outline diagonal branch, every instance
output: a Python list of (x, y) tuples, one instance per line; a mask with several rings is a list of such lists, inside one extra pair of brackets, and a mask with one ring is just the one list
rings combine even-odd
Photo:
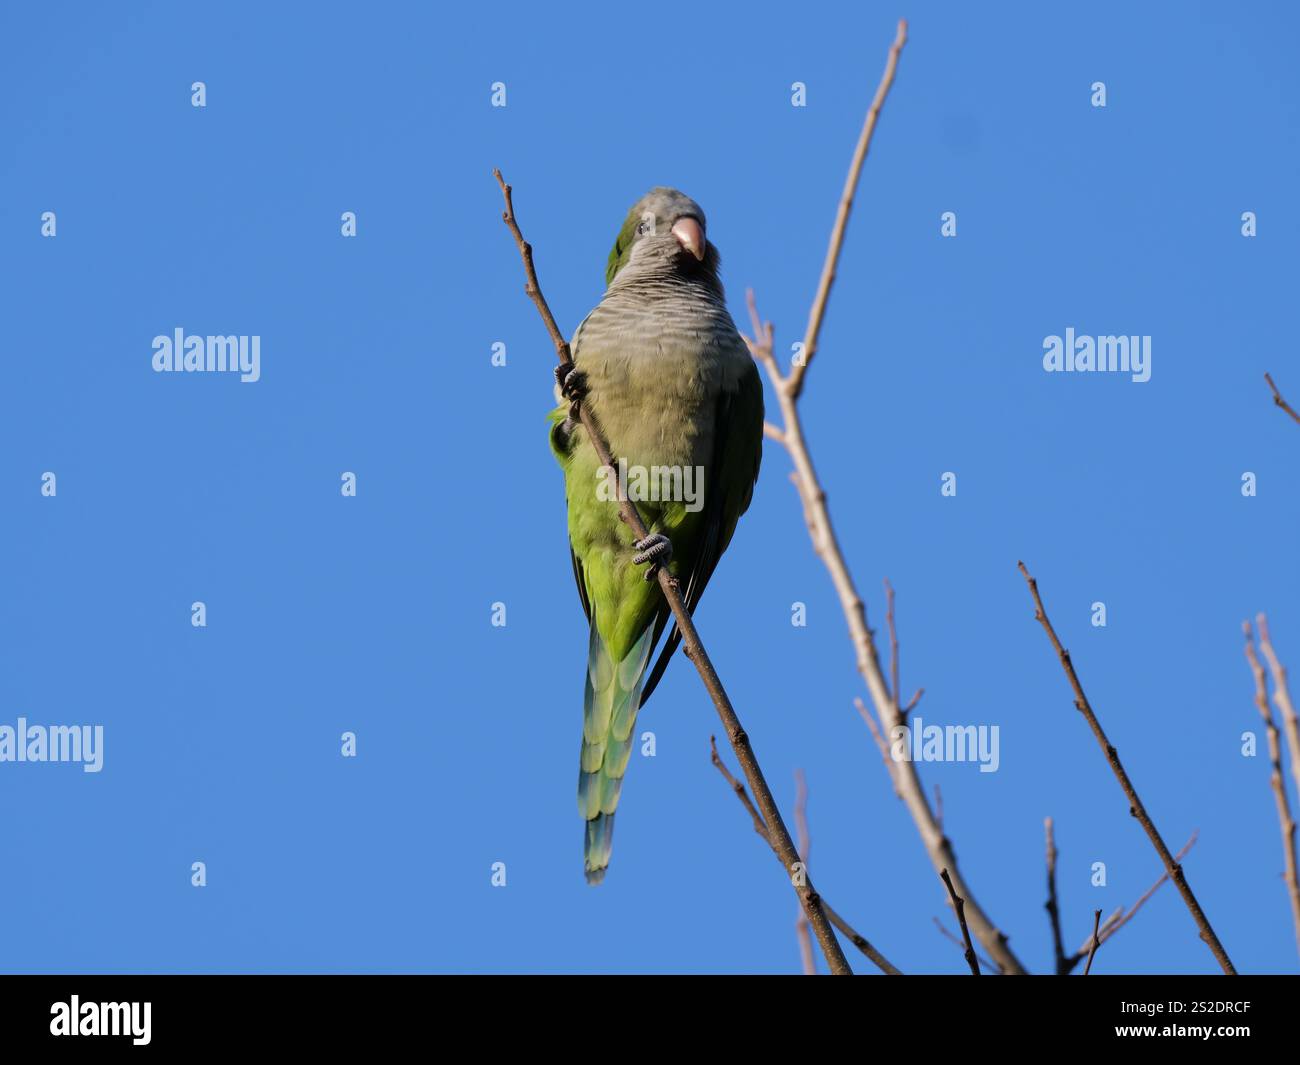
[(956, 912), (963, 939), (965, 957), (973, 975), (981, 976), (980, 966), (971, 939), (965, 915), (965, 901), (955, 890), (951, 879), (948, 870), (944, 868), (941, 872), (941, 877), (947, 889), (953, 906)]
[[(894, 700), (898, 701), (901, 695), (899, 676), (899, 645), (894, 616), (895, 592), (889, 580), (885, 578), (884, 585), (886, 596), (886, 617), (890, 640), (890, 686)], [(901, 713), (906, 716), (917, 704), (924, 693), (924, 688), (918, 688), (906, 705), (901, 707)]]
[[(857, 663), (880, 722), (878, 745), (906, 722), (906, 710), (895, 702), (880, 664), (874, 633), (868, 628), (866, 610), (831, 523), (826, 496), (817, 476), (803, 434), (803, 426), (795, 400), (780, 386), (777, 390), (785, 420), (785, 447), (797, 468), (792, 475), (799, 490), (813, 548), (831, 576), (853, 643)], [(966, 900), (966, 911), (972, 931), (1004, 973), (1023, 974), (1026, 970), (1009, 946), (1005, 935), (978, 903), (958, 868), (957, 853), (932, 807), (914, 761), (888, 761), (895, 790), (905, 804), (935, 870), (948, 869), (959, 894)], [(771, 352), (771, 330), (766, 326), (757, 333), (769, 337), (760, 345), (751, 345), (761, 363), (763, 351)]]
[(888, 747), (873, 717), (862, 701), (860, 697), (854, 697), (854, 704), (871, 732), (873, 739), (881, 754), (882, 760), (894, 785), (895, 793), (901, 800), (902, 796), (898, 783), (895, 779), (895, 761), (891, 758)]
[[(705, 649), (682, 598), (679, 585), (664, 566), (657, 571), (659, 587), (672, 612), (681, 637), (684, 651), (695, 665), (710, 696), (771, 833), (773, 846), (794, 883), (793, 870), (800, 858), (762, 772), (747, 735)], [(514, 237), (522, 257), (526, 278), (526, 292), (536, 305), (554, 345), (561, 365), (572, 365), (572, 354), (541, 292), (534, 265), (531, 246), (525, 241), (514, 214), (511, 189), (497, 169), (493, 171), (506, 201), (502, 219)], [(623, 482), (601, 429), (587, 405), (581, 404), (577, 413), (601, 464), (612, 471), (618, 491), (621, 516), (639, 541), (649, 536), (647, 529)], [(794, 887), (833, 973), (850, 975), (851, 971), (809, 878)]]
[(1075, 696), (1075, 706), (1084, 716), (1129, 802), (1130, 812), (1140, 823), (1160, 857), (1167, 872), (1180, 892), (1200, 931), (1201, 936), (1226, 974), (1236, 975), (1236, 971), (1189, 886), (1182, 868), (1171, 854), (1147, 812), (1121, 763), (1117, 750), (1108, 740), (1084, 693), (1068, 652), (1061, 644), (1046, 614), (1035, 582), (1021, 561), (1018, 565), (1026, 581), (1035, 604), (1036, 618), (1042, 625), (1059, 657)]
[[(903, 975), (885, 957), (833, 910), (829, 903), (822, 899), (822, 907), (831, 923), (883, 972), (889, 975)], [(775, 851), (762, 817), (746, 792), (744, 784), (731, 773), (719, 756), (714, 737), (710, 737), (712, 763), (719, 771), (751, 817), (755, 831)]]
[[(1245, 639), (1245, 654), (1255, 680), (1255, 702), (1264, 721), (1271, 766), (1270, 778), (1282, 837), (1284, 862), (1284, 878), (1288, 893), (1297, 940), (1297, 949), (1300, 949), (1300, 885), (1297, 874), (1296, 823), (1290, 811), (1281, 759), (1279, 731), (1275, 723), (1268, 698), (1265, 670), (1255, 651), (1250, 622), (1242, 622)], [(1284, 671), (1279, 685), (1275, 669), (1275, 686), (1281, 688), (1286, 684)], [(1266, 626), (1261, 613), (1261, 641)]]
[[(1053, 820), (1049, 817), (1045, 821), (1048, 899), (1045, 907), (1050, 915), (1053, 937), (1055, 971), (1057, 975), (1069, 975), (1089, 953), (1093, 946), (1094, 935), (1090, 935), (1080, 948), (1072, 954), (1065, 953), (1061, 929), (1056, 879), (1058, 852), (1055, 845)], [(1158, 880), (1140, 897), (1131, 909), (1127, 910), (1121, 906), (1099, 926), (1100, 942), (1105, 942), (1134, 916), (1168, 878), (1168, 873), (1162, 873)], [(1196, 841), (1198, 835), (1194, 834), (1174, 858), (1179, 863)]]
[(1047, 817), (1045, 821), (1047, 880), (1048, 897), (1045, 907), (1049, 915), (1053, 937), (1055, 975), (1068, 975), (1073, 967), (1072, 963), (1065, 953), (1061, 927), (1057, 891), (1056, 870), (1058, 854), (1055, 844), (1052, 817)]
[[(866, 606), (858, 592), (831, 522), (824, 490), (816, 474), (803, 432), (798, 401), (809, 359), (806, 340), (802, 362), (786, 376), (777, 368), (771, 322), (762, 321), (751, 290), (747, 297), (754, 338), (748, 340), (750, 352), (771, 378), (785, 423), (776, 429), (795, 466), (791, 478), (799, 493), (813, 549), (826, 566), (840, 600), (861, 673), (885, 736), (905, 722), (906, 711), (916, 704), (916, 696), (904, 710), (885, 679), (873, 633), (867, 626)], [(965, 900), (972, 930), (1004, 973), (1023, 974), (1025, 968), (1008, 946), (1005, 935), (979, 905), (958, 868), (956, 852), (933, 811), (914, 762), (902, 761), (893, 766), (894, 787), (906, 805), (935, 871), (947, 868), (959, 893)], [(906, 23), (901, 23), (873, 107), (884, 100), (906, 33)], [(842, 244), (841, 218), (835, 218), (839, 235), (833, 234), (823, 273), (827, 294)], [(819, 329), (827, 298), (819, 289), (819, 301), (810, 320)], [(868, 115), (868, 125), (862, 128), (868, 143), (875, 124)], [(859, 167), (849, 169), (855, 186)], [(867, 144), (859, 140), (858, 148), (865, 157)]]
[(869, 149), (879, 115), (893, 82), (900, 53), (907, 40), (907, 22), (899, 20), (896, 37), (889, 51), (885, 70), (863, 125), (841, 196), (819, 284), (810, 312), (802, 348), (802, 357), (792, 367), (789, 377), (789, 387), (794, 398), (799, 398), (808, 366), (816, 353), (822, 323), (831, 288), (835, 279), (837, 266), (862, 167)]
[[(891, 86), (899, 55), (906, 40), (906, 22), (901, 22), (854, 155), (810, 317), (802, 354), (787, 376), (782, 373), (775, 358), (772, 325), (761, 320), (751, 291), (747, 296), (754, 337), (747, 340), (752, 354), (768, 374), (779, 402), (784, 423), (768, 435), (783, 445), (795, 466), (792, 479), (797, 487), (814, 551), (826, 566), (837, 592), (855, 650), (858, 669), (864, 679), (884, 735), (893, 735), (893, 730), (904, 723), (907, 710), (914, 706), (919, 694), (903, 709), (884, 675), (873, 634), (867, 624), (864, 601), (856, 589), (830, 520), (826, 495), (818, 479), (804, 435), (798, 404), (808, 366), (815, 348), (841, 249), (848, 215), (879, 111)], [(964, 898), (971, 930), (1004, 973), (1021, 974), (1026, 971), (1007, 944), (1007, 938), (980, 907), (960, 873), (954, 849), (932, 809), (914, 762), (906, 760), (895, 763), (891, 772), (897, 793), (904, 800), (936, 872), (948, 868), (957, 892)]]
[[(1160, 876), (1127, 911), (1122, 905), (1100, 924), (1099, 935), (1100, 943), (1106, 942), (1131, 920), (1169, 878), (1167, 872), (1163, 872)], [(1066, 958), (1067, 972), (1072, 972), (1079, 962), (1086, 958), (1092, 946), (1094, 937), (1090, 935), (1073, 955)], [(1197, 841), (1198, 833), (1194, 831), (1182, 848), (1174, 856), (1174, 861), (1180, 863)]]
[[(813, 549), (827, 569), (837, 593), (855, 651), (857, 667), (865, 682), (880, 723), (879, 730), (872, 728), (878, 745), (906, 722), (907, 711), (916, 704), (919, 692), (905, 708), (898, 704), (885, 677), (873, 633), (867, 624), (865, 603), (858, 592), (831, 522), (825, 491), (821, 488), (805, 439), (799, 408), (772, 357), (772, 327), (759, 319), (751, 291), (749, 300), (755, 335), (764, 339), (750, 342), (751, 351), (772, 377), (783, 415), (783, 443), (795, 466), (792, 478), (798, 488)], [(971, 930), (1003, 972), (1023, 975), (1025, 968), (1008, 946), (1007, 938), (975, 900), (969, 885), (962, 878), (953, 847), (930, 803), (914, 760), (888, 761), (894, 788), (906, 805), (936, 872), (947, 868), (960, 895), (964, 898)]]
[(895, 593), (891, 584), (887, 578), (883, 581), (886, 598), (886, 619), (890, 644), (890, 690), (895, 701), (900, 698), (900, 679), (899, 645), (894, 615)]
[[(932, 921), (939, 932), (943, 937), (951, 942), (964, 952), (965, 944), (962, 939), (953, 934), (937, 917), (932, 917)], [(978, 963), (985, 969), (996, 972), (999, 968), (982, 955), (976, 954)]]
[(1094, 956), (1101, 942), (1099, 931), (1102, 911), (1099, 909), (1094, 912), (1094, 930), (1091, 939), (1091, 945), (1088, 954), (1083, 976), (1089, 976)]
[(1266, 616), (1262, 612), (1256, 616), (1260, 648), (1269, 667), (1274, 686), (1273, 699), (1280, 711), (1289, 754), (1292, 777), (1296, 787), (1300, 790), (1300, 720), (1290, 695), (1286, 670), (1280, 661), (1273, 646)]
[(1296, 421), (1300, 424), (1300, 414), (1285, 401), (1269, 373), (1265, 373), (1265, 379), (1269, 386), (1272, 392), (1275, 404), (1277, 406), (1290, 415)]
[[(808, 790), (804, 773), (800, 768), (795, 771), (796, 781), (795, 818), (798, 850), (806, 871), (810, 855), (810, 834), (807, 817)], [(816, 975), (816, 967), (809, 926), (801, 908), (796, 919), (796, 932), (804, 975)]]

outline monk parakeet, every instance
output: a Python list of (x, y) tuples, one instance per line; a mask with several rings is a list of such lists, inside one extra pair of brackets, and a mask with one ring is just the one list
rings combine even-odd
[[(580, 601), (590, 623), (577, 806), (585, 822), (585, 873), (589, 884), (602, 881), (610, 860), (614, 816), (633, 744), (636, 714), (658, 682), (681, 638), (673, 624), (652, 666), (651, 657), (672, 618), (654, 574), (663, 565), (678, 579), (687, 608), (693, 611), (751, 498), (760, 463), (764, 415), (761, 379), (726, 307), (716, 247), (707, 241), (705, 215), (695, 202), (675, 189), (657, 187), (637, 202), (626, 216), (608, 260), (605, 296), (577, 328), (572, 343), (573, 368), (557, 370), (559, 407), (550, 415), (550, 441), (565, 478), (570, 550)], [(594, 414), (617, 464), (626, 464), (628, 495), (635, 501), (651, 535), (639, 542), (620, 519), (617, 495), (576, 415), (578, 402)]]

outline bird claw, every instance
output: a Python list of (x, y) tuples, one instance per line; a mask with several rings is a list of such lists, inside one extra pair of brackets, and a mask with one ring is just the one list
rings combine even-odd
[(638, 565), (650, 563), (643, 579), (647, 581), (655, 579), (661, 566), (666, 566), (672, 556), (672, 546), (670, 540), (662, 534), (655, 533), (633, 543), (633, 547), (639, 552), (633, 558), (633, 563)]
[(586, 382), (585, 375), (572, 363), (564, 363), (556, 366), (554, 372), (557, 386), (561, 395), (570, 402), (569, 417), (576, 421), (578, 416), (578, 408), (579, 404), (586, 394)]

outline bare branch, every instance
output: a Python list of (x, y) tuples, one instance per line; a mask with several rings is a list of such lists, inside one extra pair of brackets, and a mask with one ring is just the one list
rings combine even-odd
[(907, 22), (900, 19), (895, 39), (889, 51), (885, 69), (861, 131), (840, 200), (818, 288), (811, 308), (803, 342), (802, 355), (791, 368), (787, 387), (791, 397), (798, 399), (808, 367), (816, 353), (819, 336), (831, 288), (835, 279), (838, 262), (862, 167), (868, 152), (878, 118), (893, 82), (900, 53), (907, 40)]
[[(686, 653), (697, 669), (717, 711), (768, 828), (769, 837), (788, 874), (800, 859), (745, 732), (684, 604), (678, 583), (664, 566), (657, 571), (659, 587), (672, 612)], [(538, 284), (531, 248), (524, 239), (514, 213), (511, 187), (506, 183), (499, 170), (493, 170), (505, 200), (503, 220), (518, 244), (526, 276), (526, 291), (537, 308), (550, 335), (561, 365), (572, 364), (571, 352), (550, 311)], [(601, 428), (586, 404), (579, 404), (578, 415), (600, 463), (613, 471), (620, 502), (620, 513), (638, 541), (648, 536), (648, 530), (624, 485)], [(802, 885), (792, 882), (833, 973), (850, 974), (851, 970), (809, 878), (802, 878)]]
[[(964, 952), (965, 946), (963, 940), (950, 931), (937, 917), (932, 917), (932, 921), (939, 932), (959, 949)], [(997, 973), (998, 967), (977, 952), (976, 957), (982, 969)]]
[[(1103, 942), (1108, 938), (1111, 931), (1118, 927), (1124, 914), (1124, 907), (1121, 905), (1106, 918), (1101, 923), (1100, 935)], [(1091, 944), (1091, 935), (1079, 952), (1079, 957), (1082, 957)], [(1168, 877), (1163, 875), (1158, 883), (1164, 883)]]
[(1117, 750), (1108, 740), (1082, 689), (1068, 652), (1061, 644), (1046, 614), (1034, 579), (1023, 563), (1017, 565), (1026, 580), (1035, 605), (1035, 617), (1042, 625), (1059, 657), (1075, 696), (1075, 706), (1084, 716), (1129, 802), (1130, 812), (1141, 824), (1192, 915), (1203, 939), (1226, 974), (1235, 975), (1236, 971), (1189, 886), (1182, 868), (1171, 854), (1147, 812), (1121, 763)]
[(1058, 976), (1069, 975), (1074, 963), (1065, 953), (1060, 921), (1056, 882), (1056, 870), (1058, 854), (1055, 844), (1052, 817), (1047, 817), (1045, 823), (1047, 882), (1048, 897), (1045, 907), (1049, 915), (1053, 937), (1055, 972)]
[[(796, 785), (795, 818), (799, 854), (807, 870), (810, 854), (810, 836), (807, 818), (808, 791), (804, 773), (800, 768), (795, 770)], [(809, 926), (801, 907), (796, 919), (796, 932), (804, 973), (808, 975), (816, 975), (816, 967)]]
[[(866, 118), (832, 233), (819, 287), (811, 312), (800, 363), (785, 377), (775, 361), (774, 328), (759, 315), (752, 290), (747, 296), (754, 337), (747, 341), (755, 359), (768, 373), (780, 405), (784, 446), (794, 465), (793, 475), (813, 549), (826, 566), (840, 600), (858, 664), (881, 726), (876, 741), (904, 722), (905, 714), (884, 678), (874, 636), (867, 624), (866, 607), (859, 595), (832, 526), (826, 498), (807, 449), (798, 404), (809, 359), (814, 355), (853, 197), (875, 124), (896, 69), (899, 54), (906, 41), (906, 23), (900, 23), (881, 82)], [(935, 871), (948, 869), (954, 885), (966, 902), (967, 918), (974, 933), (1004, 973), (1023, 974), (1025, 969), (1008, 945), (1007, 939), (979, 905), (958, 869), (956, 853), (929, 803), (914, 761), (892, 763), (887, 760), (896, 791), (905, 803)], [(920, 689), (906, 708), (918, 705)]]
[(744, 784), (732, 775), (718, 754), (715, 737), (710, 735), (711, 757), (712, 763), (719, 771), (735, 793), (742, 804), (750, 815), (756, 832), (762, 839), (770, 845), (771, 841), (761, 815), (753, 804), (745, 788)]
[[(1134, 917), (1147, 902), (1169, 878), (1166, 871), (1150, 886), (1130, 909), (1126, 910), (1121, 906), (1101, 923), (1100, 942), (1106, 942)], [(1093, 942), (1091, 934), (1072, 957), (1068, 959), (1071, 969), (1088, 954)], [(1179, 864), (1197, 841), (1198, 833), (1194, 831), (1182, 848), (1174, 856), (1174, 861)]]
[(812, 509), (813, 503), (805, 492), (805, 487), (796, 472), (791, 472), (789, 478), (799, 494), (805, 523), (816, 553), (820, 556), (822, 539), (817, 523), (817, 519)]
[(561, 365), (572, 365), (572, 359), (569, 345), (558, 326), (540, 289), (534, 263), (532, 246), (525, 240), (514, 215), (511, 186), (506, 183), (499, 169), (494, 169), (493, 174), (501, 188), (505, 203), (505, 209), (502, 217), (517, 243), (524, 265), (526, 280), (525, 292), (534, 303), (550, 336)]
[(899, 684), (899, 645), (895, 623), (894, 612), (895, 595), (894, 589), (886, 577), (883, 582), (886, 598), (886, 619), (890, 642), (890, 688), (893, 700), (898, 701), (901, 697), (901, 690)]
[[(867, 625), (865, 606), (853, 582), (830, 521), (825, 494), (815, 472), (805, 441), (797, 404), (809, 362), (814, 354), (859, 177), (880, 110), (893, 80), (899, 55), (906, 40), (906, 22), (900, 22), (884, 74), (868, 113), (850, 168), (804, 340), (802, 355), (787, 377), (781, 373), (775, 358), (772, 326), (761, 318), (751, 289), (747, 296), (754, 338), (746, 340), (755, 359), (765, 368), (776, 392), (783, 418), (781, 442), (790, 455), (795, 468), (792, 478), (797, 488), (813, 548), (827, 567), (839, 597), (856, 653), (858, 669), (864, 678), (883, 732), (891, 733), (922, 696), (919, 689), (904, 710), (883, 676), (873, 634)], [(1019, 974), (1026, 972), (1007, 944), (1007, 938), (980, 908), (959, 872), (955, 854), (931, 808), (913, 761), (894, 764), (891, 770), (896, 790), (907, 806), (935, 870), (948, 869), (965, 901), (973, 931), (1004, 972)]]
[(901, 799), (902, 795), (895, 777), (895, 761), (891, 758), (886, 742), (873, 717), (860, 698), (855, 696), (854, 704), (871, 732), (873, 740), (880, 752), (882, 761), (885, 765), (897, 796)]
[[(1055, 876), (1058, 853), (1055, 845), (1053, 820), (1048, 817), (1045, 822), (1049, 896), (1047, 906), (1052, 921), (1056, 975), (1068, 975), (1087, 957), (1094, 947), (1095, 930), (1073, 954), (1065, 955), (1062, 939)], [(1168, 879), (1168, 873), (1163, 873), (1156, 881), (1137, 901), (1129, 911), (1120, 906), (1100, 924), (1099, 942), (1103, 943), (1135, 916), (1142, 907)], [(1175, 856), (1175, 861), (1180, 863), (1198, 839), (1195, 831), (1182, 849)]]
[(1091, 939), (1091, 947), (1088, 954), (1084, 972), (1085, 976), (1089, 975), (1094, 956), (1100, 944), (1099, 928), (1102, 911), (1099, 909), (1094, 912), (1094, 930)]
[[(901, 695), (899, 676), (899, 644), (894, 617), (895, 592), (887, 577), (884, 584), (886, 595), (886, 617), (890, 640), (890, 686), (893, 699), (897, 705)], [(918, 688), (906, 705), (901, 707), (900, 713), (904, 718), (915, 707), (924, 693), (924, 688)]]
[[(871, 943), (851, 926), (823, 898), (822, 907), (831, 923), (883, 972), (889, 975), (902, 975)], [(711, 736), (711, 761), (729, 785), (753, 820), (755, 831), (776, 853), (761, 817), (745, 790), (744, 784), (731, 774), (718, 754), (715, 738)]]
[(1269, 373), (1265, 373), (1265, 379), (1269, 386), (1272, 392), (1275, 404), (1287, 413), (1300, 424), (1300, 414), (1285, 401), (1280, 392), (1274, 383)]
[(774, 328), (770, 322), (763, 322), (758, 313), (753, 290), (747, 288), (746, 297), (754, 339), (745, 338), (753, 357), (764, 366), (773, 382), (780, 388), (785, 386), (786, 379), (782, 374), (776, 361), (774, 353)]
[[(1271, 768), (1270, 777), (1283, 844), (1284, 876), (1290, 902), (1298, 949), (1300, 951), (1300, 886), (1297, 875), (1296, 824), (1291, 813), (1282, 768), (1279, 732), (1275, 723), (1268, 698), (1265, 669), (1255, 652), (1250, 622), (1242, 622), (1245, 639), (1245, 654), (1255, 680), (1255, 701), (1265, 725)], [(1285, 684), (1284, 672), (1281, 684)]]
[(1287, 674), (1273, 646), (1266, 616), (1261, 612), (1256, 618), (1259, 636), (1259, 645), (1267, 663), (1273, 680), (1273, 699), (1280, 711), (1290, 759), (1290, 766), (1294, 784), (1300, 790), (1300, 720), (1290, 694), (1287, 679)]
[[(746, 294), (754, 337), (746, 340), (755, 359), (764, 367), (776, 392), (782, 415), (781, 440), (795, 467), (792, 478), (797, 488), (813, 548), (826, 567), (836, 589), (856, 654), (857, 666), (866, 683), (883, 734), (891, 734), (921, 697), (920, 689), (904, 710), (883, 676), (873, 634), (867, 624), (864, 602), (856, 589), (831, 524), (825, 493), (817, 477), (804, 437), (797, 404), (809, 362), (816, 351), (821, 326), (860, 173), (880, 111), (893, 80), (899, 55), (906, 40), (906, 22), (900, 22), (883, 76), (864, 123), (846, 181), (816, 297), (811, 308), (801, 356), (787, 376), (782, 374), (775, 358), (773, 327), (761, 319), (752, 291)], [(914, 762), (904, 761), (891, 766), (896, 791), (907, 807), (936, 872), (946, 867), (966, 904), (970, 927), (1003, 972), (1021, 975), (1026, 971), (1009, 947), (1007, 939), (978, 904), (960, 874), (954, 851), (930, 805)]]
[[(905, 724), (905, 716), (918, 702), (924, 690), (918, 690), (906, 708), (901, 708), (890, 691), (882, 669), (874, 635), (867, 624), (865, 604), (856, 587), (831, 523), (826, 495), (819, 482), (805, 439), (797, 402), (783, 382), (770, 355), (771, 327), (763, 324), (761, 340), (749, 342), (757, 360), (769, 369), (782, 412), (784, 445), (795, 467), (790, 477), (797, 487), (813, 549), (826, 567), (839, 598), (855, 652), (857, 666), (870, 695), (881, 728), (872, 732), (878, 746), (898, 727)], [(895, 762), (886, 758), (895, 789), (907, 807), (936, 872), (947, 868), (960, 895), (964, 898), (970, 928), (1003, 973), (1022, 974), (1026, 971), (1008, 945), (1007, 938), (978, 904), (968, 884), (962, 879), (954, 850), (930, 804), (914, 760)], [(762, 323), (751, 294), (751, 316), (755, 323)]]
[(940, 875), (947, 889), (953, 906), (956, 912), (964, 943), (965, 957), (973, 975), (977, 976), (981, 975), (980, 969), (971, 938), (964, 911), (965, 901), (958, 895), (953, 886), (948, 870), (944, 868)]
[[(818, 480), (804, 437), (797, 403), (784, 386), (774, 361), (763, 356), (770, 353), (770, 327), (764, 327), (764, 341), (750, 343), (757, 359), (766, 366), (775, 386), (783, 415), (784, 445), (796, 468), (790, 477), (797, 487), (813, 549), (827, 569), (837, 593), (855, 651), (857, 666), (868, 688), (881, 727), (872, 730), (898, 794), (907, 807), (936, 872), (948, 868), (960, 895), (965, 899), (970, 927), (1003, 973), (1022, 974), (1026, 971), (1009, 947), (1006, 937), (977, 903), (959, 871), (955, 852), (928, 800), (914, 761), (892, 762), (884, 752), (883, 737), (905, 722), (905, 716), (920, 700), (924, 689), (919, 689), (905, 709), (897, 704), (883, 675), (874, 636), (867, 624), (865, 605), (856, 588), (831, 523), (825, 493)], [(751, 314), (756, 322), (761, 322), (755, 307)], [(867, 716), (859, 701), (859, 709)]]

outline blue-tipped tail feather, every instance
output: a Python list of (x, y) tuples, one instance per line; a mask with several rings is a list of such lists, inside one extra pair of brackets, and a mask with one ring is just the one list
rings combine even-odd
[(650, 652), (654, 643), (652, 626), (648, 627), (623, 658), (616, 662), (602, 641), (593, 616), (584, 697), (584, 717), (578, 788), (578, 809), (585, 822), (584, 869), (589, 884), (602, 882), (611, 857), (614, 816), (634, 740), (634, 727)]

